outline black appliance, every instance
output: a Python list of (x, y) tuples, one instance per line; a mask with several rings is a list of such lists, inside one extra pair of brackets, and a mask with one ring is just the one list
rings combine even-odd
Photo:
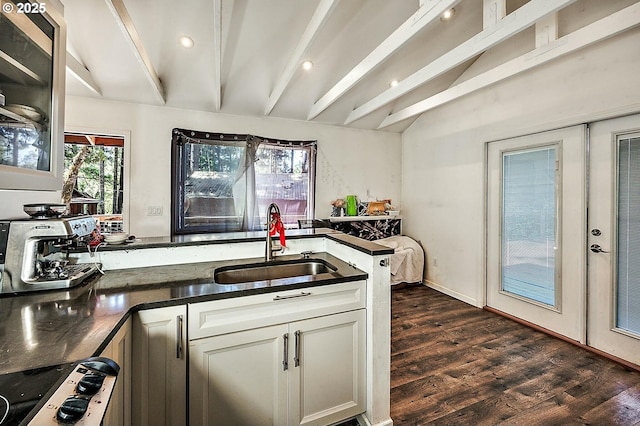
[(106, 412), (120, 367), (113, 360), (103, 357), (97, 357), (84, 360), (76, 364), (69, 364), (8, 374), (0, 376), (0, 426), (11, 425), (47, 425), (74, 424), (81, 420), (84, 425), (100, 425)]
[(75, 364), (65, 364), (0, 375), (0, 425), (18, 425), (40, 401), (44, 397), (51, 391), (53, 391), (55, 385), (71, 372)]

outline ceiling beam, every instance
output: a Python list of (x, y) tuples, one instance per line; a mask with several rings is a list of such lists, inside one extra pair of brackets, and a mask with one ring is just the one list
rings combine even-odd
[(530, 52), (496, 67), (446, 90), (388, 116), (377, 129), (381, 129), (420, 114), (505, 79), (516, 75), (553, 60), (572, 53), (636, 27), (640, 26), (640, 2), (626, 8), (553, 41), (541, 46)]
[(314, 104), (308, 116), (308, 120), (312, 120), (336, 101), (374, 69), (380, 65), (416, 34), (430, 24), (438, 21), (442, 13), (457, 4), (461, 0), (441, 0), (422, 3), (420, 9), (416, 12), (390, 35)]
[(156, 98), (162, 105), (166, 103), (163, 86), (152, 64), (149, 56), (130, 16), (124, 4), (123, 0), (104, 0), (129, 44), (134, 54), (142, 66), (145, 75), (153, 87)]
[(388, 89), (351, 112), (344, 124), (349, 124), (371, 113), (468, 60), (482, 53), (490, 48), (529, 27), (537, 21), (547, 15), (558, 11), (577, 0), (532, 0), (501, 20), (494, 26), (486, 28), (475, 36), (459, 45), (438, 58), (402, 81), (394, 87)]
[(214, 0), (213, 38), (214, 44), (213, 48), (214, 66), (214, 70), (213, 81), (215, 93), (214, 96), (214, 107), (216, 112), (219, 112), (221, 108), (221, 100), (222, 92), (221, 88), (222, 84), (221, 79), (222, 57), (222, 0)]
[(276, 104), (293, 78), (294, 74), (298, 70), (304, 55), (319, 33), (322, 27), (337, 5), (340, 0), (322, 0), (319, 4), (283, 71), (270, 96), (265, 107), (265, 115), (269, 115)]
[(483, 5), (483, 29), (486, 29), (495, 25), (502, 19), (506, 16), (506, 0), (484, 0)]
[(547, 16), (542, 19), (536, 23), (535, 28), (535, 47), (538, 48), (543, 46), (551, 42), (556, 40), (558, 37), (558, 17), (556, 12)]
[(102, 93), (100, 88), (93, 78), (89, 70), (80, 63), (74, 56), (67, 52), (66, 55), (66, 68), (77, 80), (94, 93), (102, 97)]

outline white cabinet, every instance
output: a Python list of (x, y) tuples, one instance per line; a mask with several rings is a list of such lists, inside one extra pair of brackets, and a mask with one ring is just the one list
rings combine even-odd
[(113, 360), (119, 365), (120, 369), (103, 422), (103, 426), (131, 426), (131, 345), (132, 340), (131, 331), (131, 320), (127, 320), (121, 327), (102, 353), (101, 355), (109, 358)]
[(132, 425), (186, 425), (186, 373), (185, 332), (186, 306), (182, 305), (140, 311), (134, 315), (132, 327), (133, 337), (132, 403)]
[[(189, 305), (190, 338), (195, 335), (201, 338), (190, 341), (189, 400), (189, 421), (195, 425), (275, 425), (330, 424), (364, 412), (366, 408), (366, 387), (364, 282), (354, 282), (287, 292), (275, 293)], [(243, 301), (247, 307), (252, 306), (250, 317), (241, 315), (236, 318), (242, 324), (261, 324), (265, 326), (242, 331), (229, 319), (239, 312), (228, 305)], [(293, 321), (280, 324), (289, 307)], [(202, 337), (206, 328), (210, 337)], [(318, 315), (304, 320), (304, 312), (309, 316)]]
[(286, 324), (267, 327), (197, 340), (190, 343), (190, 400), (189, 405), (190, 425), (287, 425), (288, 407), (287, 397), (288, 381), (288, 374), (283, 368), (283, 336), (289, 331)]
[[(365, 411), (365, 376), (366, 372), (365, 357), (365, 309), (311, 319), (290, 324), (290, 332), (293, 336), (294, 344), (291, 353), (289, 387), (289, 425), (330, 424), (356, 415)], [(296, 356), (299, 361), (296, 366)]]

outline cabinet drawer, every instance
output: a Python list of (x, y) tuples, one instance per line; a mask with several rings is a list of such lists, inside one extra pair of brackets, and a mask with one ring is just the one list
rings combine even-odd
[(358, 309), (365, 307), (365, 281), (352, 282), (277, 292), (198, 303), (188, 305), (188, 336), (190, 340), (254, 328)]

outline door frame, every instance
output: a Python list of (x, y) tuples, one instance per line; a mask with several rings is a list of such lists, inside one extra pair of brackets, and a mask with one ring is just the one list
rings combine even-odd
[[(565, 262), (577, 262), (580, 266), (571, 279), (577, 282), (581, 292), (579, 304), (575, 309), (578, 323), (568, 339), (577, 343), (586, 343), (586, 315), (587, 299), (586, 282), (587, 268), (586, 238), (587, 216), (586, 212), (587, 180), (588, 137), (586, 125), (582, 124), (536, 133), (489, 141), (484, 144), (485, 155), (484, 162), (484, 248), (484, 273), (481, 299), (484, 308), (516, 318), (513, 314), (488, 306), (490, 286), (491, 267), (489, 263), (492, 250), (490, 245), (493, 238), (490, 234), (491, 209), (490, 185), (490, 148), (493, 144), (514, 142), (519, 140), (531, 139), (519, 149), (550, 144), (555, 141), (560, 141), (560, 158), (563, 159), (561, 181), (568, 185), (572, 185), (570, 189), (582, 207), (577, 220), (580, 232), (571, 242), (566, 238), (567, 224), (576, 221), (575, 217), (571, 216), (570, 207), (576, 204), (564, 199), (560, 201), (562, 208), (560, 222), (566, 225), (559, 238), (562, 242), (563, 251), (558, 258), (564, 259), (560, 266), (563, 279), (560, 301), (568, 300), (566, 292), (569, 272)], [(553, 334), (564, 335), (548, 326), (556, 321), (552, 319), (553, 314), (560, 316), (557, 310), (545, 308), (540, 309), (550, 312), (539, 323), (535, 323), (526, 318), (520, 318), (523, 322), (532, 324)], [(579, 146), (568, 147), (562, 140), (574, 137), (581, 138)], [(533, 306), (533, 303), (521, 302), (514, 298), (516, 302)], [(500, 148), (501, 153), (506, 148)]]

